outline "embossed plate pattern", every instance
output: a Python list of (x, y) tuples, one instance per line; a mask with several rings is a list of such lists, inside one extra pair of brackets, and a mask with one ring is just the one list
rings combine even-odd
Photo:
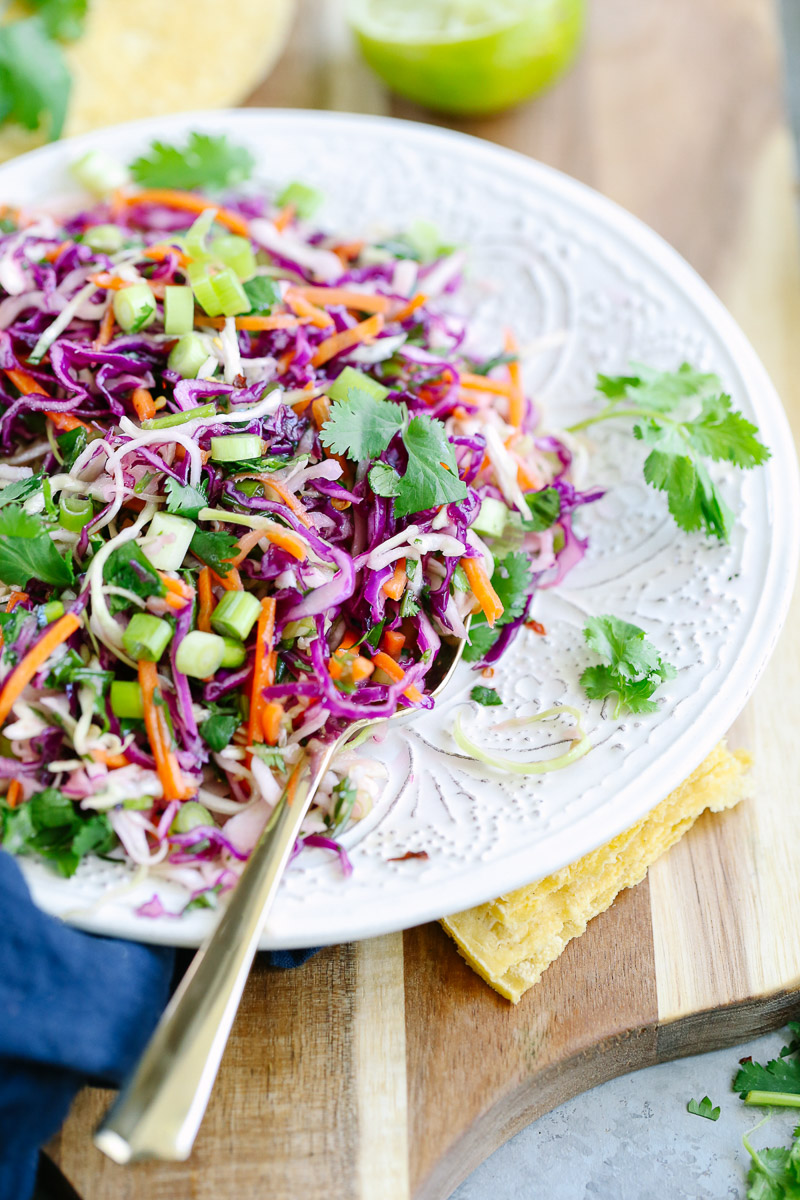
[[(435, 713), (389, 731), (367, 751), (385, 763), (391, 776), (386, 800), (346, 838), (355, 870), (347, 881), (325, 851), (305, 852), (289, 871), (263, 941), (264, 947), (295, 947), (356, 939), (412, 925), (475, 904), (557, 870), (637, 821), (697, 765), (738, 714), (776, 642), (794, 581), (798, 538), (797, 466), (787, 421), (767, 375), (735, 323), (695, 273), (650, 230), (593, 191), (528, 159), (458, 134), (397, 121), (340, 114), (253, 110), (145, 120), (43, 149), (0, 168), (1, 200), (34, 204), (72, 190), (65, 167), (92, 146), (130, 158), (156, 136), (170, 140), (196, 128), (225, 132), (254, 151), (262, 178), (270, 185), (301, 177), (325, 192), (324, 223), (353, 235), (376, 223), (397, 229), (417, 217), (433, 218), (449, 241), (465, 244), (471, 252), (470, 306), (483, 333), (512, 323), (525, 342), (548, 339), (526, 368), (527, 385), (555, 428), (591, 411), (594, 374), (623, 371), (631, 359), (671, 368), (686, 360), (719, 372), (736, 405), (758, 424), (773, 456), (767, 468), (751, 473), (720, 470), (726, 499), (738, 515), (732, 543), (723, 547), (675, 529), (662, 498), (641, 482), (642, 448), (612, 424), (597, 427), (584, 477), (609, 488), (605, 498), (584, 513), (580, 531), (591, 538), (589, 553), (561, 590), (538, 595), (533, 613), (548, 629), (544, 639), (526, 630), (496, 670), (494, 681), (516, 716), (559, 702), (581, 707), (595, 749), (568, 770), (538, 777), (505, 776), (461, 756), (451, 737), (452, 721), (476, 677), (467, 666)], [(664, 656), (678, 667), (656, 715), (616, 721), (584, 698), (577, 680), (589, 659), (580, 634), (586, 615), (611, 612), (644, 626)], [(38, 864), (24, 864), (39, 904), (88, 929), (130, 938), (197, 945), (213, 916), (198, 911), (181, 920), (137, 918), (131, 909), (154, 891), (152, 882), (124, 894), (125, 870), (87, 862), (72, 881), (59, 880)], [(559, 727), (497, 730), (498, 710), (469, 707), (466, 724), (486, 746), (535, 751), (565, 736)], [(410, 850), (427, 850), (428, 860), (386, 861)], [(158, 886), (169, 908), (169, 888)]]

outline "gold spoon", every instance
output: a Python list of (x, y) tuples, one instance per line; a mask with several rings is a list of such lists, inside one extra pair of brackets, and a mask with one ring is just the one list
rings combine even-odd
[[(314, 765), (307, 754), (300, 759), (214, 930), (202, 944), (160, 1020), (131, 1078), (126, 1082), (93, 1137), (97, 1147), (118, 1164), (145, 1159), (180, 1161), (188, 1159), (207, 1106), (222, 1056), (266, 921), (304, 818), (334, 757), (354, 736), (388, 718), (370, 718), (356, 721), (327, 746)], [(451, 679), (464, 651), (464, 639), (444, 642), (426, 682), (435, 684), (432, 696), (439, 695)], [(402, 709), (387, 720), (414, 714)]]

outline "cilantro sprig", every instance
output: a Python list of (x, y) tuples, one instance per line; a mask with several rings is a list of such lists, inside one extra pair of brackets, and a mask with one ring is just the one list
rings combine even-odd
[(130, 166), (131, 175), (136, 182), (147, 188), (175, 188), (190, 190), (202, 187), (216, 189), (233, 187), (249, 177), (254, 165), (253, 155), (246, 149), (230, 143), (224, 135), (217, 136), (192, 132), (184, 146), (172, 145), (155, 140), (146, 154), (135, 159)]
[[(606, 399), (604, 410), (569, 427), (571, 434), (608, 419), (634, 418), (634, 436), (651, 448), (643, 468), (646, 483), (666, 493), (669, 510), (678, 526), (689, 533), (701, 530), (725, 543), (729, 539), (734, 517), (709, 473), (706, 461), (728, 462), (745, 471), (766, 462), (771, 453), (758, 438), (758, 429), (733, 407), (730, 395), (725, 394), (718, 376), (697, 371), (685, 362), (676, 372), (660, 371), (636, 365), (636, 374), (624, 376), (598, 376), (597, 389)], [(691, 402), (693, 412), (686, 412)]]
[(491, 582), (504, 608), (502, 615), (491, 628), (482, 613), (473, 618), (470, 630), (470, 639), (464, 650), (463, 656), (466, 661), (480, 661), (486, 656), (501, 635), (502, 627), (522, 616), (532, 590), (530, 561), (524, 552), (511, 552), (501, 559), (497, 560)]
[(623, 711), (639, 714), (657, 711), (658, 706), (651, 698), (664, 681), (675, 677), (675, 668), (661, 659), (656, 648), (647, 638), (644, 630), (613, 616), (607, 615), (589, 619), (584, 628), (584, 636), (588, 646), (608, 663), (586, 667), (580, 680), (589, 699), (617, 698), (612, 718), (617, 719)]
[(55, 587), (69, 586), (74, 580), (74, 571), (71, 559), (62, 557), (50, 535), (47, 522), (39, 516), (26, 513), (19, 503), (10, 503), (0, 509), (0, 582), (22, 588), (33, 578)]
[(721, 1110), (719, 1106), (715, 1107), (709, 1097), (707, 1095), (699, 1102), (694, 1099), (690, 1099), (687, 1104), (687, 1111), (688, 1113), (714, 1121), (718, 1120)]
[(443, 422), (424, 415), (410, 418), (406, 404), (379, 400), (359, 388), (350, 388), (345, 401), (334, 401), (329, 420), (323, 425), (320, 436), (325, 447), (356, 462), (376, 460), (387, 448), (398, 433), (409, 457), (405, 472), (402, 476), (388, 464), (376, 463), (369, 472), (370, 485), (377, 495), (394, 498), (394, 510), (397, 517), (425, 511), (439, 505), (464, 499), (467, 494), (466, 486), (459, 477), (454, 448), (448, 439)]

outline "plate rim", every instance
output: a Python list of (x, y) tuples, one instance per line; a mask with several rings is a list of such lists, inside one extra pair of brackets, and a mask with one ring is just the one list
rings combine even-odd
[[(766, 369), (746, 335), (713, 290), (677, 250), (639, 218), (593, 188), (555, 168), (519, 152), (458, 131), (392, 117), (325, 110), (254, 108), (197, 110), (132, 120), (48, 144), (0, 164), (0, 189), (6, 175), (51, 158), (57, 161), (118, 132), (127, 140), (205, 126), (219, 128), (273, 121), (318, 127), (322, 123), (352, 128), (400, 130), (410, 142), (458, 144), (472, 158), (507, 164), (549, 194), (557, 193), (637, 250), (647, 262), (655, 263), (703, 316), (728, 353), (759, 413), (759, 427), (768, 426), (771, 458), (766, 466), (770, 547), (763, 587), (737, 661), (718, 686), (711, 715), (699, 735), (691, 729), (666, 746), (623, 790), (623, 795), (635, 786), (650, 800), (637, 803), (638, 817), (628, 811), (604, 825), (602, 835), (585, 836), (591, 813), (569, 826), (569, 841), (580, 849), (555, 855), (546, 876), (577, 860), (617, 836), (647, 814), (695, 768), (725, 734), (746, 703), (775, 648), (789, 610), (800, 551), (800, 478), (795, 447), (785, 409)], [(363, 920), (358, 928), (338, 929), (322, 924), (313, 934), (283, 933), (269, 921), (260, 944), (262, 949), (282, 949), (357, 940), (402, 929), (478, 905), (498, 895), (497, 873), (503, 873), (503, 892), (523, 886), (533, 879), (523, 860), (529, 848), (464, 872), (463, 877), (432, 885), (449, 893), (445, 912), (439, 902), (418, 903), (409, 918)], [(90, 914), (57, 912), (72, 925), (105, 935), (178, 946), (197, 946), (213, 923), (213, 914), (199, 914), (180, 928), (168, 920), (160, 924), (110, 906)], [(43, 897), (25, 860), (20, 860), (39, 903)], [(542, 843), (567, 841), (567, 829), (542, 837)], [(776, 505), (777, 485), (781, 485), (781, 503)], [(574, 835), (584, 829), (583, 841)]]

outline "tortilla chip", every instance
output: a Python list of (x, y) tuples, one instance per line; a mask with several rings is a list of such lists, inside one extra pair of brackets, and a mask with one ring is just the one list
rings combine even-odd
[(569, 941), (584, 932), (590, 919), (607, 909), (620, 891), (642, 881), (650, 865), (683, 836), (705, 809), (716, 812), (733, 806), (753, 791), (747, 773), (752, 761), (745, 751), (730, 752), (722, 741), (693, 774), (640, 822), (605, 845), (553, 875), (480, 906), (448, 917), (441, 922), (468, 963), (500, 994), (515, 1003), (537, 982), (546, 968), (560, 956)]
[[(294, 12), (296, 0), (183, 0), (91, 0), (84, 36), (63, 48), (74, 78), (65, 134), (76, 134), (124, 121), (171, 112), (234, 106), (244, 100), (273, 66), (284, 46)], [(43, 135), (8, 124), (0, 126), (0, 161), (34, 148), (44, 142)]]

